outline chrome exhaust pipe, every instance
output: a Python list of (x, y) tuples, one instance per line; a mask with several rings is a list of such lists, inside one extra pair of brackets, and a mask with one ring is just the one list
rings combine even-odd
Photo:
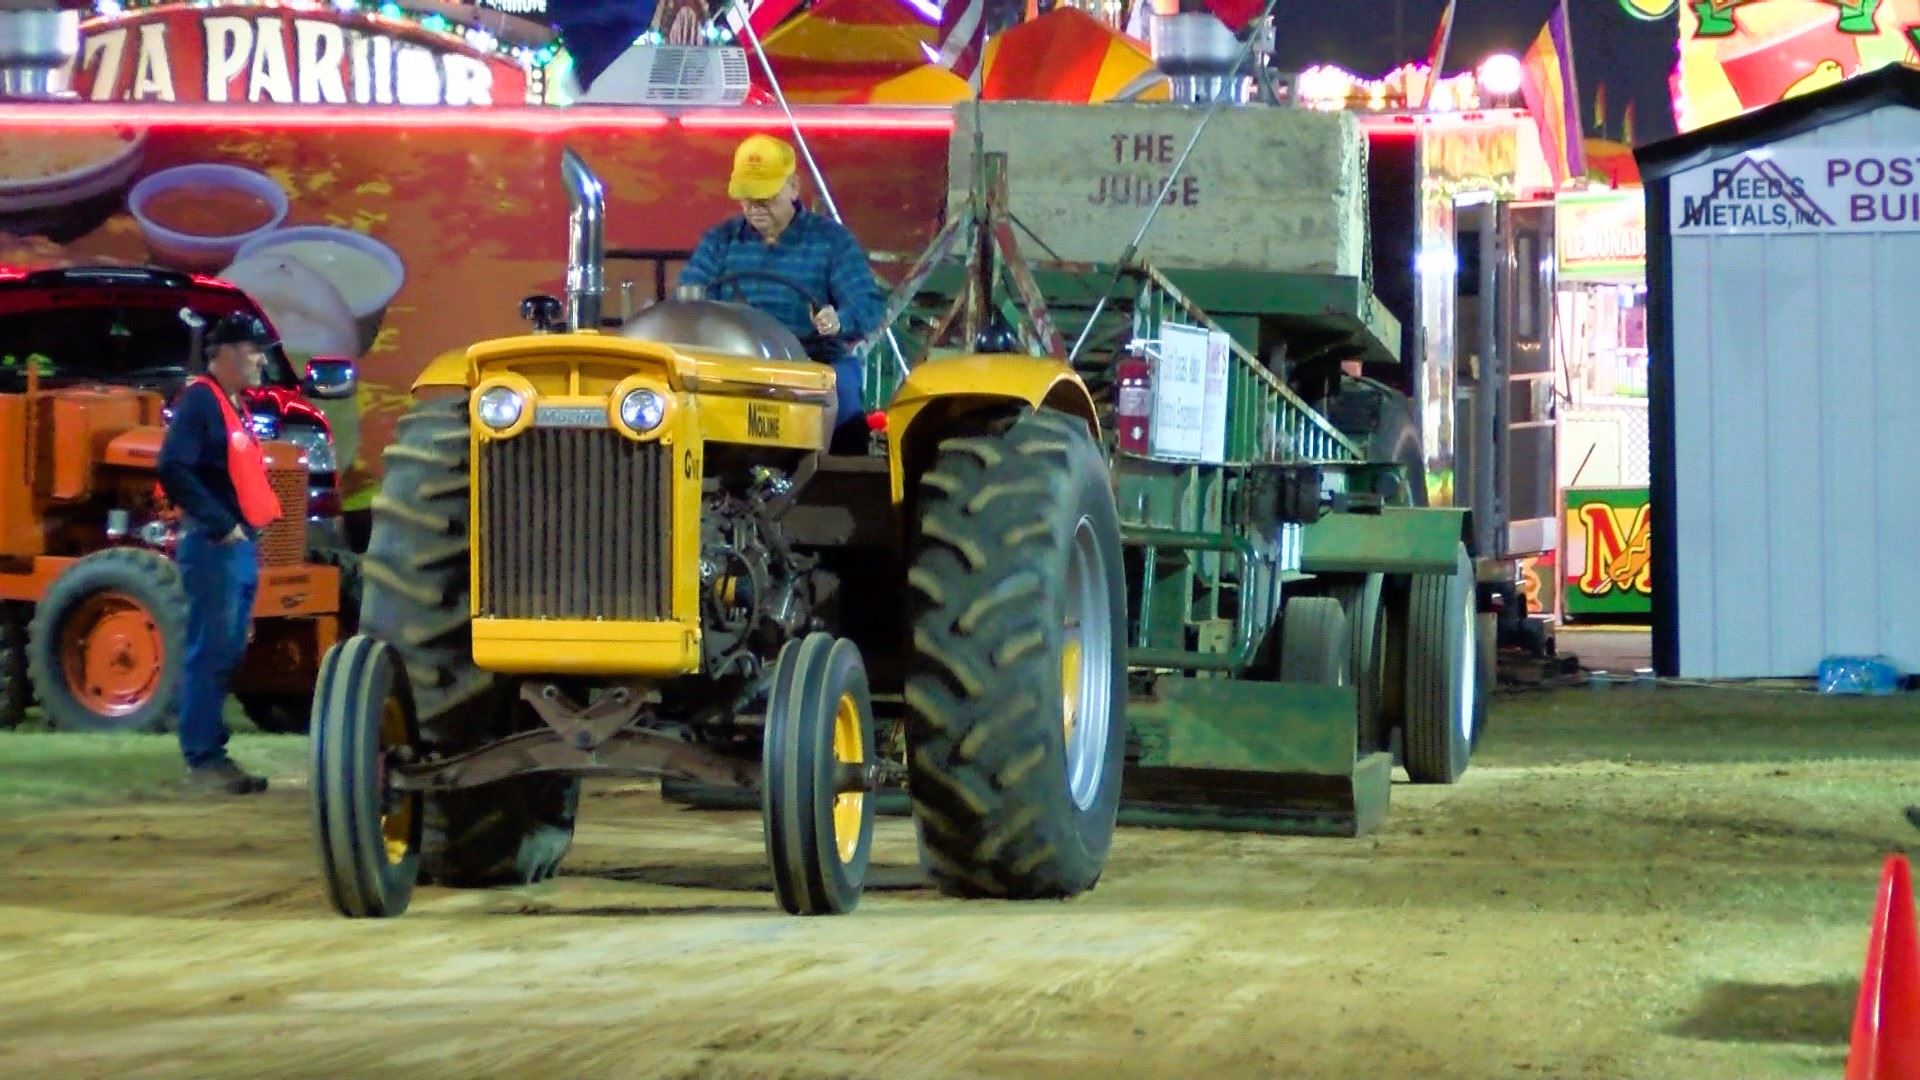
[(58, 9), (51, 0), (7, 5), (0, 12), (0, 99), (58, 99), (74, 97), (69, 88), (73, 65), (78, 52), (79, 11)]
[(602, 316), (605, 206), (604, 187), (582, 158), (570, 148), (563, 148), (561, 166), (562, 181), (570, 203), (567, 276), (567, 321), (574, 331), (600, 329)]

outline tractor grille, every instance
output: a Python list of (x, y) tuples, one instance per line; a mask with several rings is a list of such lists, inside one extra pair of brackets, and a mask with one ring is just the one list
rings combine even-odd
[(265, 566), (299, 565), (305, 560), (308, 498), (308, 473), (304, 467), (269, 469), (269, 481), (282, 509), (282, 515), (263, 531), (258, 542), (259, 562)]
[(478, 459), (479, 615), (507, 619), (591, 619), (657, 621), (671, 618), (671, 450), (656, 443), (636, 443), (611, 430), (533, 429), (511, 439), (482, 445)]

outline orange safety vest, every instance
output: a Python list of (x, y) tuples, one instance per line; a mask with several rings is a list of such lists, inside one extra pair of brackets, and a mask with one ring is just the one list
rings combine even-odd
[(187, 382), (189, 387), (198, 384), (206, 386), (214, 395), (220, 407), (227, 432), (228, 472), (234, 487), (242, 518), (254, 529), (261, 529), (280, 518), (285, 511), (270, 483), (264, 452), (252, 430), (242, 421), (227, 395), (214, 380), (206, 376), (195, 376)]

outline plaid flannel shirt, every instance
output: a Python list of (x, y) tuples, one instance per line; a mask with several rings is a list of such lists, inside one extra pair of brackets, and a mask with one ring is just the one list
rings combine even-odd
[[(705, 286), (722, 275), (744, 271), (760, 271), (779, 275), (810, 291), (819, 302), (835, 307), (842, 326), (836, 340), (842, 352), (877, 331), (884, 308), (883, 297), (863, 249), (848, 229), (832, 219), (800, 207), (788, 226), (771, 245), (740, 215), (707, 229), (679, 277), (679, 284)], [(709, 294), (713, 299), (741, 301), (776, 318), (803, 340), (816, 333), (807, 301), (791, 289), (763, 279), (743, 278)]]

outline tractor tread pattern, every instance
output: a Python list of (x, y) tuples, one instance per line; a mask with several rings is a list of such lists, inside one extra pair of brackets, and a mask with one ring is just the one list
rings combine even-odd
[[(1049, 787), (1065, 790), (1064, 780), (1034, 766), (1047, 759), (1054, 733), (1032, 721), (1046, 712), (1034, 695), (1059, 686), (1061, 675), (1044, 644), (1065, 582), (1048, 581), (1036, 567), (1050, 563), (1071, 534), (1061, 538), (1058, 508), (1072, 499), (1071, 451), (1077, 442), (1095, 455), (1083, 422), (1052, 411), (1033, 411), (993, 420), (996, 430), (946, 440), (919, 486), (918, 544), (908, 579), (913, 660), (904, 690), (909, 738), (909, 786), (929, 872), (942, 891), (956, 896), (1009, 899), (1065, 898), (1092, 887), (1105, 853), (1087, 853), (1070, 815), (1045, 813), (1059, 798)], [(1115, 701), (1114, 722), (1123, 714)]]

